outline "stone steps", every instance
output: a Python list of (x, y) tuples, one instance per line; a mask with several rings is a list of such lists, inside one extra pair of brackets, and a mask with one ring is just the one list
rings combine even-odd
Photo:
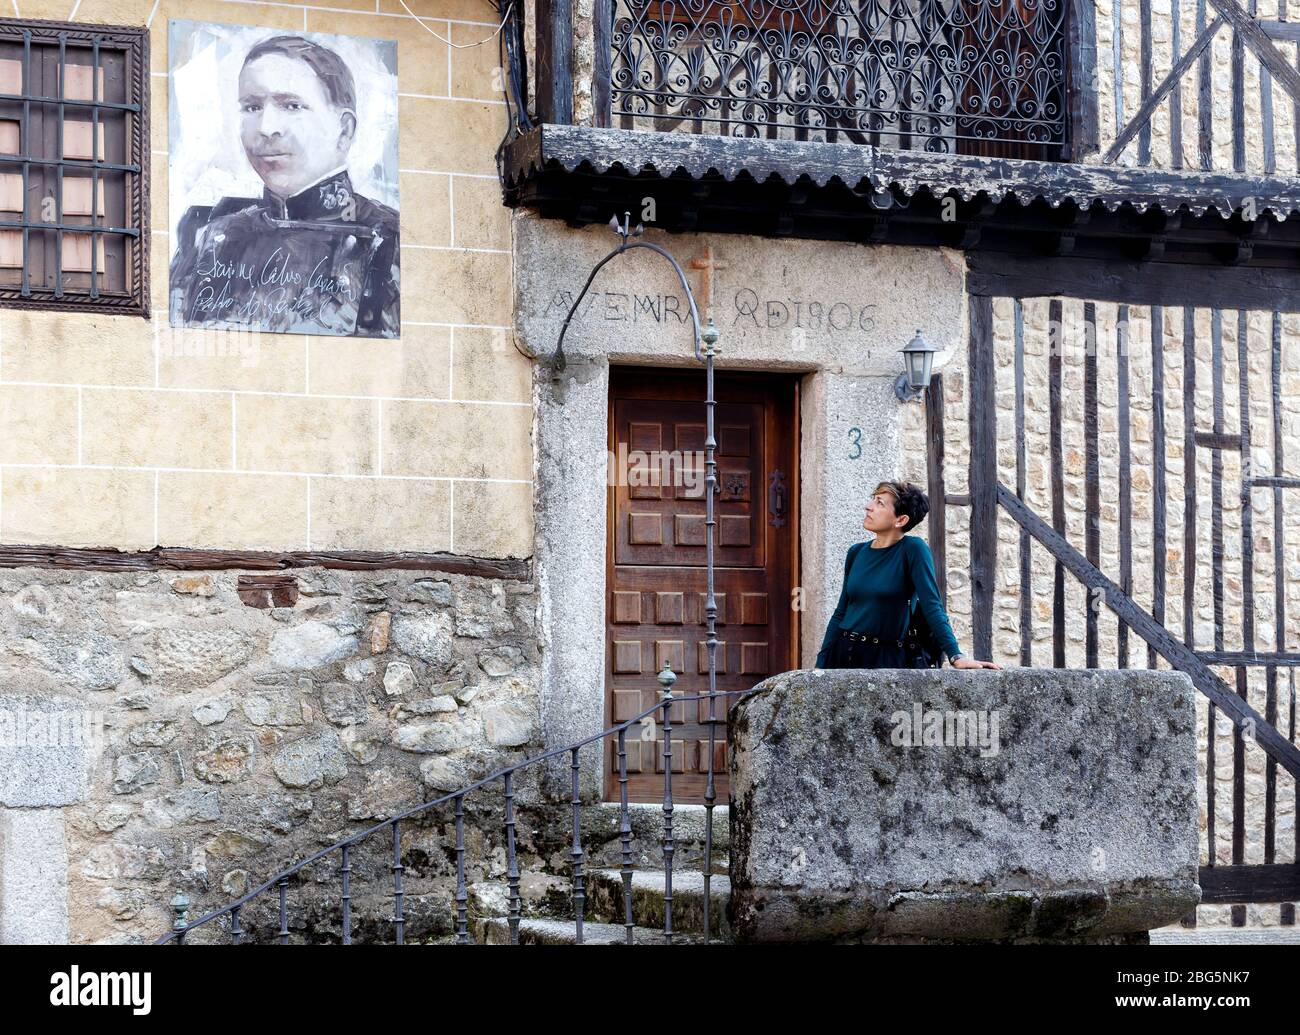
[[(619, 869), (595, 869), (585, 874), (584, 944), (625, 944), (623, 880)], [(632, 872), (632, 913), (634, 944), (664, 944), (665, 892), (665, 871), (641, 869)], [(673, 943), (702, 943), (704, 924), (704, 877), (698, 870), (673, 871)], [(564, 910), (553, 910), (548, 916), (520, 918), (520, 944), (576, 944), (575, 922), (571, 898), (566, 898)], [(731, 886), (726, 874), (712, 874), (710, 880), (711, 913), (710, 942), (731, 942), (727, 910)], [(473, 927), (476, 941), (486, 944), (509, 944), (508, 918), (496, 916), (478, 919)]]
[[(618, 802), (602, 802), (584, 809), (583, 843), (589, 866), (619, 866), (622, 861), (622, 847), (619, 832), (621, 813)], [(662, 844), (664, 829), (664, 814), (660, 804), (632, 803), (628, 807), (628, 817), (632, 835), (633, 866), (652, 870), (663, 865)], [(674, 868), (699, 868), (702, 864), (707, 811), (703, 805), (675, 805), (673, 812)], [(712, 849), (716, 872), (720, 864), (722, 873), (727, 870), (730, 839), (728, 804), (720, 804), (713, 809)]]
[(1173, 926), (1150, 930), (1150, 944), (1187, 945), (1300, 944), (1300, 927), (1246, 927), (1236, 928), (1225, 926), (1198, 927), (1190, 929)]
[[(674, 932), (704, 933), (704, 877), (698, 870), (675, 870), (672, 883), (672, 927)], [(662, 931), (665, 917), (665, 872), (661, 870), (634, 870), (632, 876), (632, 901), (633, 923)], [(599, 869), (591, 872), (587, 882), (586, 912), (594, 919), (618, 923), (624, 918), (624, 895), (621, 871), (617, 869)], [(712, 939), (730, 940), (730, 929), (727, 920), (727, 906), (730, 895), (730, 881), (726, 875), (714, 873), (710, 880), (711, 920), (710, 933)]]
[[(574, 919), (532, 918), (519, 920), (519, 944), (567, 945), (578, 944)], [(626, 930), (625, 925), (583, 921), (583, 945), (626, 945)], [(476, 941), (482, 944), (510, 944), (509, 924), (507, 918), (486, 918), (477, 922), (475, 932)], [(662, 931), (644, 927), (633, 927), (633, 944), (669, 944)], [(671, 944), (700, 944), (703, 940), (701, 934), (674, 934)]]

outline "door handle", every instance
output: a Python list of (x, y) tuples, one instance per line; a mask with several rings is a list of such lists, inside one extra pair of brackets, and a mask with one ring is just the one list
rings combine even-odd
[(788, 489), (783, 472), (779, 469), (773, 469), (769, 476), (768, 500), (769, 522), (772, 526), (779, 528), (786, 524)]

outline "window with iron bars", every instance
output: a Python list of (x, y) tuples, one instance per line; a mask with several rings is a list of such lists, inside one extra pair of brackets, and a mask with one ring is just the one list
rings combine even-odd
[(1062, 157), (1067, 123), (1066, 0), (612, 0), (610, 91), (611, 125), (629, 128), (799, 140), (837, 141), (948, 153), (1055, 160)]
[(148, 314), (147, 140), (148, 36), (145, 28), (88, 25), (0, 19), (0, 305), (47, 309), (109, 311), (139, 315)]

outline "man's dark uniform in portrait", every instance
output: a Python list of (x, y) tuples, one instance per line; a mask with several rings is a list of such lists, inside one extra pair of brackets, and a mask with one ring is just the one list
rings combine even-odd
[(266, 190), (261, 198), (225, 198), (215, 206), (192, 206), (179, 223), (179, 248), (171, 270), (172, 322), (187, 325), (235, 326), (277, 331), (395, 337), (399, 329), (399, 212), (354, 193), (347, 172), (342, 172), (285, 200)]

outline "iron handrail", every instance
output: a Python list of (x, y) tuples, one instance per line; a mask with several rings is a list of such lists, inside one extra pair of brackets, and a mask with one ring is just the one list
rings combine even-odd
[[(699, 362), (706, 362), (711, 357), (703, 349), (706, 333), (702, 328), (695, 298), (682, 268), (667, 250), (654, 242), (631, 240), (645, 232), (641, 223), (632, 229), (630, 222), (630, 212), (625, 212), (621, 223), (616, 214), (607, 224), (622, 242), (595, 265), (563, 321), (551, 362), (555, 369), (555, 378), (560, 377), (567, 365), (564, 350), (564, 340), (570, 325), (580, 305), (600, 271), (616, 257), (634, 249), (647, 249), (666, 259), (672, 267), (682, 287), (690, 309), (694, 355)], [(710, 349), (716, 342), (716, 336), (711, 336)]]
[[(567, 753), (573, 754), (589, 744), (601, 741), (612, 734), (623, 733), (652, 714), (662, 710), (667, 714), (672, 705), (750, 693), (753, 688), (742, 690), (718, 690), (714, 692), (682, 697), (666, 693), (664, 699), (645, 709), (636, 716), (568, 745), (552, 749), (513, 765), (499, 770), (448, 794), (419, 804), (320, 850), (270, 878), (253, 890), (192, 922), (179, 926), (153, 943), (159, 945), (175, 941), (182, 942), (186, 933), (227, 915), (237, 918), (238, 910), (276, 885), (282, 885), (306, 867), (332, 854), (353, 846), (384, 829), (394, 827), (405, 819), (446, 802), (463, 798), (471, 792), (487, 786), (530, 766)], [(628, 802), (621, 802), (621, 812), (625, 818)], [(712, 861), (706, 857), (704, 864), (706, 873)]]

